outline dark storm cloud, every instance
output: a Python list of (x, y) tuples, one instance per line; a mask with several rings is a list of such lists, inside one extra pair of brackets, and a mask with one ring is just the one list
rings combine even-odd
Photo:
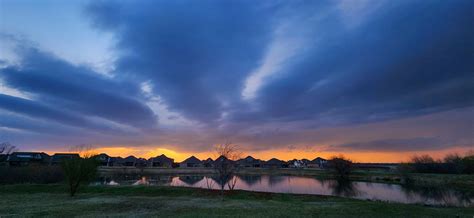
[(318, 44), (281, 72), (281, 76), (276, 76), (259, 90), (256, 101), (261, 110), (257, 115), (250, 115), (249, 119), (259, 118), (291, 120), (304, 119), (328, 119), (327, 123), (335, 122), (340, 123), (367, 121), (417, 115), (430, 112), (474, 105), (474, 50), (474, 16), (472, 12), (474, 5), (473, 1), (413, 1), (407, 2), (400, 1), (396, 7), (389, 5), (381, 8), (355, 29), (346, 30), (344, 23), (334, 20), (328, 30), (321, 36), (324, 43)]
[(261, 57), (265, 49), (272, 30), (271, 16), (269, 11), (273, 6), (253, 1), (144, 1), (139, 4), (132, 2), (99, 1), (94, 2), (88, 7), (88, 11), (96, 27), (116, 33), (118, 39), (117, 48), (125, 54), (118, 59), (116, 74), (153, 82), (154, 91), (162, 97), (171, 110), (183, 113), (186, 117), (205, 122), (211, 122), (217, 120), (225, 107), (238, 101), (243, 81), (250, 71), (258, 66)]
[[(47, 120), (73, 126), (102, 130), (106, 130), (110, 128), (100, 123), (96, 123), (83, 117), (71, 112), (63, 111), (41, 103), (35, 101), (2, 94), (0, 94), (0, 108), (5, 110), (10, 111), (28, 116)], [(2, 126), (18, 128), (20, 124), (13, 122), (7, 122), (10, 120), (6, 119), (2, 121)]]
[[(308, 119), (318, 123), (338, 123), (367, 122), (422, 114), (474, 105), (474, 64), (474, 34), (472, 9), (474, 4), (470, 1), (408, 1), (390, 2), (386, 1), (372, 13), (356, 15), (353, 19), (361, 19), (360, 24), (352, 28), (347, 27), (349, 21), (337, 9), (337, 2), (323, 2), (313, 5), (295, 1), (278, 4), (263, 4), (240, 1), (223, 2), (219, 1), (179, 2), (153, 1), (137, 4), (109, 1), (95, 2), (88, 7), (88, 13), (96, 27), (116, 33), (118, 39), (117, 48), (125, 53), (118, 60), (116, 73), (153, 81), (155, 93), (162, 96), (171, 109), (193, 119), (208, 122), (218, 119), (224, 111), (232, 122), (250, 121), (258, 124), (270, 120), (290, 121)], [(291, 61), (265, 80), (252, 102), (242, 102), (240, 94), (246, 77), (261, 64), (263, 57), (273, 38), (272, 34), (282, 21), (288, 21), (289, 30), (294, 30), (296, 36), (303, 29), (310, 34), (305, 35), (306, 44)], [(296, 22), (290, 23), (292, 17), (304, 17)], [(316, 14), (325, 15), (320, 19), (311, 19)]]
[[(22, 91), (33, 94), (34, 101), (27, 100), (6, 96), (2, 96), (3, 103), (1, 107), (14, 111), (61, 121), (73, 125), (87, 125), (86, 120), (82, 116), (93, 116), (140, 128), (152, 128), (155, 124), (155, 115), (142, 101), (139, 97), (139, 89), (130, 83), (118, 81), (106, 78), (84, 67), (76, 66), (33, 48), (20, 48), (21, 66), (11, 66), (0, 70), (0, 78), (10, 87)], [(64, 110), (72, 111), (68, 115)]]

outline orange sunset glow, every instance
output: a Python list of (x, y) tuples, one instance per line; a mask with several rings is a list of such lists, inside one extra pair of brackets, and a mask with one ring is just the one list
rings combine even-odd
[[(323, 152), (314, 152), (299, 150), (288, 150), (288, 149), (264, 151), (258, 151), (250, 152), (242, 151), (241, 157), (243, 158), (249, 155), (255, 158), (263, 160), (268, 160), (272, 158), (277, 158), (282, 160), (303, 159), (307, 159), (311, 160), (317, 157), (320, 157), (328, 159), (334, 156), (344, 155), (346, 157), (356, 162), (367, 163), (395, 163), (406, 162), (410, 160), (410, 158), (416, 155), (430, 154), (433, 158), (441, 159), (449, 154), (463, 154), (474, 151), (473, 148), (467, 148), (460, 147), (428, 152), (424, 151), (406, 152)], [(148, 159), (163, 154), (173, 159), (177, 162), (181, 162), (191, 156), (194, 156), (202, 160), (209, 158), (216, 159), (218, 156), (215, 151), (199, 152), (192, 152), (174, 151), (169, 149), (148, 147), (149, 148), (139, 147), (141, 148), (118, 147), (102, 147), (88, 151), (89, 154), (96, 154), (105, 153), (111, 156), (115, 156), (126, 157), (131, 155)], [(46, 151), (50, 154), (65, 152), (70, 152), (70, 150), (62, 150), (57, 151)]]

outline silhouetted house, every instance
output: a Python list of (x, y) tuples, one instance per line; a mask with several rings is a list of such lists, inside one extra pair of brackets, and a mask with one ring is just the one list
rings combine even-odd
[(239, 167), (252, 168), (257, 168), (261, 167), (262, 163), (262, 161), (254, 158), (251, 156), (247, 156), (246, 158), (238, 160), (237, 163)]
[(93, 157), (98, 161), (100, 166), (107, 166), (111, 165), (111, 160), (112, 158), (106, 154), (104, 153), (102, 153)]
[(207, 159), (202, 161), (203, 165), (203, 167), (210, 168), (212, 168), (214, 165), (214, 161), (210, 158)]
[(327, 160), (319, 157), (316, 158), (308, 163), (307, 166), (310, 168), (325, 168), (326, 164), (327, 164)]
[(214, 161), (213, 165), (214, 163), (214, 167), (215, 166), (223, 164), (235, 164), (235, 161), (230, 160), (226, 157), (222, 155), (220, 156), (215, 160)]
[(130, 166), (136, 166), (136, 164), (138, 160), (136, 157), (132, 156), (129, 156), (125, 158), (117, 157), (112, 158), (112, 166), (117, 166), (121, 167)]
[(307, 166), (310, 162), (310, 160), (306, 159), (302, 159), (301, 161), (305, 164), (306, 168)]
[(284, 168), (288, 167), (288, 164), (285, 162), (275, 158), (273, 158), (267, 161), (263, 164), (265, 168)]
[(129, 156), (123, 159), (122, 162), (122, 166), (136, 166), (136, 164), (138, 160), (135, 156), (131, 155), (132, 156)]
[(136, 168), (137, 167), (143, 168), (148, 166), (148, 161), (144, 158), (138, 158), (135, 164)]
[(122, 166), (123, 162), (123, 158), (121, 157), (110, 157), (109, 161), (109, 165), (107, 166)]
[(152, 158), (149, 159), (149, 166), (152, 167), (159, 167), (168, 168), (172, 168), (174, 161), (174, 159), (170, 158), (169, 158), (163, 154), (162, 155)]
[(63, 161), (72, 159), (76, 159), (80, 158), (79, 154), (75, 153), (56, 153), (51, 157), (50, 164), (53, 165), (60, 165)]
[(201, 167), (203, 166), (201, 161), (195, 157), (193, 156), (192, 156), (188, 158), (187, 159), (180, 163), (180, 167), (186, 168), (186, 167), (190, 168), (188, 167)]
[(288, 166), (291, 168), (304, 168), (306, 167), (306, 163), (302, 160), (293, 159), (293, 160), (288, 161)]
[(13, 152), (13, 153), (9, 155), (7, 159), (8, 165), (13, 166), (19, 166), (38, 165), (48, 165), (50, 161), (50, 156), (47, 154), (43, 152)]

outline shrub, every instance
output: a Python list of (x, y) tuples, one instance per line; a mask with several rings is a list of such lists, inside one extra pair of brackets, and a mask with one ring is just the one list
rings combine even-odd
[(463, 168), (463, 172), (467, 174), (474, 174), (474, 154), (470, 155), (466, 155), (463, 159), (462, 157)]
[(353, 164), (351, 160), (345, 158), (344, 156), (340, 155), (341, 156), (332, 157), (328, 162), (328, 167), (334, 171), (339, 178), (343, 178), (344, 179), (348, 178), (353, 168)]
[(95, 178), (97, 172), (97, 168), (99, 164), (95, 158), (89, 157), (84, 158), (76, 158), (65, 160), (62, 165), (69, 188), (70, 196), (74, 196), (78, 189), (80, 184), (89, 182)]

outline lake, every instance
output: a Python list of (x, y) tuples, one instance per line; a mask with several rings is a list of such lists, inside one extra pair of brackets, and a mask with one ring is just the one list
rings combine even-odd
[[(360, 199), (375, 200), (391, 202), (408, 203), (414, 203), (430, 205), (439, 205), (469, 207), (474, 205), (474, 195), (457, 190), (444, 187), (414, 187), (391, 184), (369, 182), (347, 181), (340, 181), (329, 179), (321, 179), (312, 177), (292, 176), (256, 175), (238, 175), (231, 180), (235, 182), (234, 189), (239, 190), (279, 193), (308, 194), (338, 196)], [(219, 189), (220, 187), (217, 181), (211, 177), (199, 175), (155, 175), (149, 176), (127, 175), (122, 175), (118, 176), (108, 176), (102, 177), (94, 184), (109, 185), (149, 185), (178, 186), (202, 188)], [(229, 189), (227, 183), (225, 189)]]

